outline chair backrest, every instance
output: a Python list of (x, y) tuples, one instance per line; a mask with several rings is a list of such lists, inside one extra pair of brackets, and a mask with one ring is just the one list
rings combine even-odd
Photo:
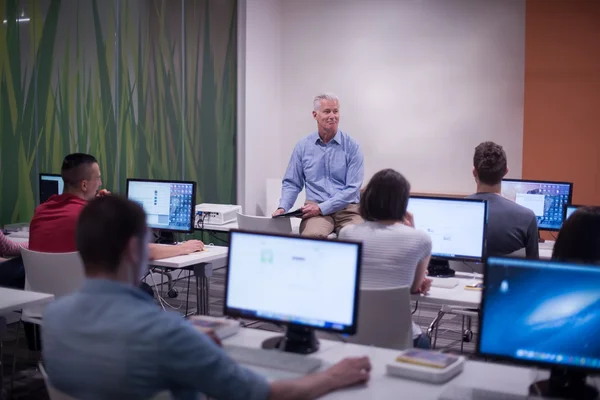
[(515, 251), (505, 256), (510, 257), (517, 257), (522, 258), (526, 257), (526, 248), (522, 248), (520, 249)]
[[(53, 387), (48, 377), (44, 367), (42, 363), (38, 364), (41, 375), (42, 374), (45, 384), (50, 400), (78, 400), (65, 394)], [(164, 391), (159, 393), (155, 396), (150, 399), (152, 400), (171, 400), (173, 397), (169, 391)], [(198, 396), (198, 400), (202, 398), (201, 396)]]
[(260, 232), (273, 233), (289, 234), (292, 232), (292, 228), (290, 218), (277, 218), (257, 216), (251, 216), (238, 213), (237, 215), (238, 229)]
[[(278, 208), (280, 199), (281, 199), (282, 181), (281, 179), (267, 179), (266, 184), (266, 206), (265, 215), (269, 216)], [(299, 194), (294, 205), (291, 210), (287, 210), (289, 211), (297, 209), (304, 205), (306, 199), (305, 190), (303, 189)]]
[(38, 366), (41, 373), (43, 377), (45, 384), (50, 400), (76, 400), (76, 399), (63, 393), (52, 386), (50, 382), (44, 367), (42, 363), (39, 363)]
[(394, 287), (382, 289), (361, 289), (360, 293), (358, 331), (356, 335), (347, 337), (349, 342), (365, 345), (373, 345), (379, 347), (401, 350), (413, 347), (412, 322), (412, 315), (410, 303), (410, 287)]
[[(74, 292), (80, 288), (84, 281), (84, 271), (83, 264), (78, 252), (64, 253), (46, 253), (33, 251), (22, 248), (21, 252), (26, 276), (25, 289), (37, 292), (53, 294), (57, 298)], [(32, 316), (40, 316), (44, 306), (29, 308), (22, 313)]]

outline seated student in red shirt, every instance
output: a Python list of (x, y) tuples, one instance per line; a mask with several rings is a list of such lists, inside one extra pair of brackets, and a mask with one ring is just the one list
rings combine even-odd
[[(65, 156), (61, 169), (61, 175), (64, 182), (64, 189), (63, 194), (51, 196), (48, 200), (37, 207), (29, 227), (29, 248), (34, 251), (54, 253), (72, 252), (77, 251), (75, 241), (75, 228), (81, 211), (88, 201), (98, 196), (111, 194), (106, 190), (99, 190), (102, 184), (100, 169), (96, 158), (91, 155), (82, 153), (76, 153)], [(203, 249), (204, 245), (200, 240), (191, 240), (183, 243), (171, 246), (166, 246), (150, 243), (149, 248), (150, 259), (159, 259), (192, 253)]]

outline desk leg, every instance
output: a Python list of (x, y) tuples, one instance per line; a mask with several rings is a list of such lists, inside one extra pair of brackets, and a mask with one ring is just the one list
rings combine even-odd
[(427, 330), (427, 335), (431, 341), (431, 339), (433, 334), (434, 328), (435, 330), (437, 326), (445, 314), (445, 312), (441, 311), (440, 311), (437, 316), (432, 322), (429, 326)]
[(212, 263), (202, 263), (194, 266), (194, 272), (196, 283), (196, 290), (197, 312), (198, 315), (209, 315), (209, 310), (210, 306), (209, 301), (210, 279), (212, 275)]

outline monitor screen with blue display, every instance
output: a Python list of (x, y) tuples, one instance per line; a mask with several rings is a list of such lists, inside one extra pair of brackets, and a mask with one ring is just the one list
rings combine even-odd
[(229, 241), (228, 264), (225, 289), (225, 314), (230, 316), (271, 321), (288, 325), (293, 325), (311, 329), (318, 329), (351, 334), (356, 333), (361, 259), (361, 243), (301, 237), (296, 235), (283, 235), (233, 230), (230, 234)]
[(480, 355), (487, 357), (497, 357), (525, 363), (546, 365), (550, 367), (573, 368), (600, 371), (600, 276), (600, 266), (571, 264), (561, 262), (489, 257), (485, 265), (483, 299), (481, 309), (480, 333), (478, 350)]
[(529, 180), (507, 179), (503, 179), (501, 186), (502, 196), (532, 210), (537, 218), (539, 230), (559, 231), (562, 225), (564, 216), (564, 207), (571, 203), (573, 184), (568, 182), (534, 181)]
[(144, 209), (147, 215), (147, 223), (150, 228), (166, 231), (175, 232), (192, 232), (194, 227), (194, 218), (196, 190), (196, 182), (186, 181), (172, 181), (137, 179), (127, 179), (127, 196), (130, 200), (138, 202)]
[(581, 206), (576, 205), (572, 205), (570, 204), (566, 206), (565, 210), (565, 214), (564, 221), (565, 221)]

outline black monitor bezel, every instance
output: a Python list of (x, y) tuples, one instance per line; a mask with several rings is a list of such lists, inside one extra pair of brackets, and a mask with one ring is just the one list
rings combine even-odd
[[(572, 202), (573, 190), (573, 182), (551, 181), (536, 180), (520, 179), (505, 178), (500, 182), (515, 182), (532, 183), (562, 185), (569, 185), (569, 193), (567, 201), (567, 204), (570, 204)], [(560, 231), (560, 227), (556, 228), (543, 228), (538, 226), (538, 230), (552, 232), (556, 232)], [(564, 216), (565, 212), (563, 211), (562, 219), (560, 226), (564, 223)], [(501, 191), (502, 194), (502, 188)]]
[(483, 319), (483, 313), (485, 309), (486, 295), (486, 289), (488, 286), (489, 275), (488, 271), (490, 267), (489, 260), (497, 260), (501, 262), (505, 260), (512, 262), (521, 260), (538, 264), (545, 264), (549, 263), (556, 264), (566, 264), (574, 266), (590, 267), (597, 270), (598, 266), (594, 265), (569, 262), (561, 262), (553, 260), (534, 260), (521, 257), (504, 257), (489, 257), (485, 260), (483, 279), (483, 288), (481, 294), (481, 301), (479, 310), (478, 325), (478, 332), (476, 346), (476, 353), (478, 357), (487, 357), (496, 360), (509, 362), (517, 365), (532, 366), (536, 366), (551, 369), (576, 370), (582, 372), (596, 374), (600, 373), (600, 368), (591, 368), (565, 364), (559, 364), (536, 360), (529, 360), (508, 356), (489, 353), (485, 353), (481, 351), (481, 342), (484, 335)]
[[(62, 175), (60, 174), (46, 173), (39, 173), (38, 176), (38, 204), (42, 204), (41, 199), (41, 189), (42, 181), (43, 181), (42, 177), (48, 176), (49, 177), (58, 177), (62, 179)], [(63, 183), (64, 185), (64, 180)]]
[[(196, 191), (197, 183), (194, 181), (172, 180), (153, 179), (131, 178), (127, 178), (126, 183), (126, 196), (129, 200), (129, 182), (150, 182), (161, 183), (184, 184), (192, 184), (192, 203), (195, 203), (196, 199)], [(165, 232), (184, 233), (194, 233), (195, 211), (195, 204), (192, 204), (190, 215), (190, 230), (185, 230), (162, 228), (150, 227), (152, 229)]]
[(223, 308), (223, 315), (235, 318), (248, 318), (281, 325), (294, 325), (322, 331), (353, 335), (357, 332), (359, 320), (360, 287), (362, 267), (362, 243), (360, 242), (336, 239), (318, 238), (301, 236), (296, 234), (269, 233), (236, 229), (231, 229), (228, 233), (228, 241), (230, 248), (233, 243), (233, 235), (238, 233), (274, 237), (292, 238), (295, 240), (306, 240), (324, 242), (329, 242), (333, 241), (356, 245), (358, 249), (356, 271), (356, 281), (354, 297), (353, 314), (353, 323), (342, 330), (330, 328), (325, 328), (295, 323), (289, 323), (276, 319), (252, 315), (247, 315), (238, 311), (238, 309), (230, 308), (227, 303), (229, 287), (229, 276), (231, 265), (231, 256), (232, 252), (228, 250), (227, 261), (228, 268), (225, 269), (224, 297)]
[(484, 211), (485, 215), (483, 231), (483, 236), (481, 257), (473, 257), (461, 255), (452, 257), (452, 256), (437, 255), (432, 252), (431, 257), (435, 259), (454, 261), (477, 262), (481, 262), (485, 260), (487, 256), (487, 232), (489, 212), (489, 205), (487, 200), (483, 199), (475, 199), (452, 197), (435, 196), (411, 195), (409, 199), (409, 202), (411, 198), (417, 199), (438, 200), (458, 202), (484, 203)]

